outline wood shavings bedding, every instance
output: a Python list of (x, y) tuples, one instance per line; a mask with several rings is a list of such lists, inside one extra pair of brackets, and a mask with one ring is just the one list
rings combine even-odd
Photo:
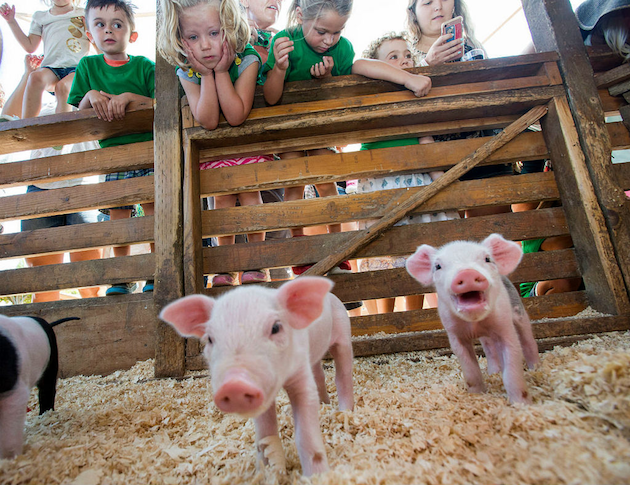
[(485, 376), (490, 391), (482, 396), (466, 393), (457, 359), (429, 351), (355, 359), (355, 412), (338, 412), (335, 407), (334, 373), (332, 364), (326, 364), (327, 383), (334, 405), (321, 405), (320, 416), (331, 472), (308, 479), (302, 476), (293, 438), (293, 422), (285, 393), (278, 398), (278, 421), (288, 469), (286, 474), (256, 469), (253, 422), (221, 414), (211, 402), (209, 379), (197, 372), (182, 380), (153, 378), (153, 361), (140, 362), (130, 370), (105, 376), (76, 377), (59, 380), (56, 410), (39, 417), (34, 393), (27, 418), (24, 454), (14, 460), (0, 460), (0, 484), (43, 484), (107, 485), (112, 484), (334, 484), (492, 484), (509, 483), (532, 484), (630, 483), (630, 332), (602, 335), (567, 348), (558, 347), (542, 355), (541, 367), (525, 374), (535, 404), (509, 406), (500, 376)]

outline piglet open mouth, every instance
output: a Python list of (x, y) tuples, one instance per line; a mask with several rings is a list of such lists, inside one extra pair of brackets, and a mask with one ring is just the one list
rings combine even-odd
[(455, 295), (457, 307), (460, 311), (472, 311), (481, 309), (486, 307), (487, 301), (486, 303), (485, 293), (481, 291), (471, 291)]

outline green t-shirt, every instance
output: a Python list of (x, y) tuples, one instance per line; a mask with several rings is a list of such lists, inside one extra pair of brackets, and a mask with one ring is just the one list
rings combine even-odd
[(417, 136), (412, 138), (396, 139), (391, 140), (387, 140), (365, 143), (361, 144), (361, 150), (371, 150), (375, 149), (397, 147), (413, 145), (419, 145), (419, 140)]
[[(545, 239), (541, 237), (541, 239), (526, 240), (521, 242), (522, 248), (524, 254), (531, 253), (535, 253), (540, 251), (540, 248)], [(535, 282), (520, 283), (520, 291), (521, 297), (528, 297), (531, 291), (535, 284)]]
[(289, 53), (289, 67), (285, 74), (285, 82), (307, 80), (312, 79), (310, 72), (311, 67), (316, 64), (322, 62), (324, 56), (329, 56), (333, 58), (334, 64), (332, 71), (332, 76), (339, 76), (351, 74), (355, 54), (351, 43), (345, 37), (340, 37), (339, 42), (334, 46), (324, 53), (319, 53), (312, 49), (305, 40), (301, 26), (295, 29), (283, 30), (274, 36), (269, 51), (269, 56), (266, 64), (263, 66), (262, 75), (266, 77), (266, 73), (274, 67), (275, 63), (275, 59), (273, 48), (277, 39), (283, 37), (289, 37), (294, 43), (294, 50)]
[[(110, 94), (117, 95), (128, 92), (148, 97), (155, 98), (155, 63), (144, 56), (129, 56), (129, 62), (121, 66), (115, 67), (108, 65), (104, 59), (104, 55), (96, 55), (83, 57), (78, 64), (68, 100), (69, 104), (77, 106), (90, 90), (103, 91)], [(152, 132), (133, 134), (114, 137), (104, 140), (99, 140), (100, 147), (106, 147), (152, 140), (153, 136)]]

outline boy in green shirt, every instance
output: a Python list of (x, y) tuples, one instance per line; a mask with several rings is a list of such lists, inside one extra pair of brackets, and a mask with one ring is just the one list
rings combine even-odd
[[(132, 6), (124, 0), (89, 0), (85, 8), (87, 36), (103, 54), (82, 58), (78, 65), (68, 101), (80, 109), (93, 108), (98, 118), (110, 121), (124, 119), (126, 110), (132, 106), (145, 103), (150, 106), (155, 95), (155, 66), (152, 61), (142, 56), (129, 56), (126, 51), (130, 42), (135, 42), (138, 34), (134, 31), (135, 25)], [(119, 136), (99, 141), (101, 147), (105, 147), (152, 140), (153, 136), (151, 132)], [(149, 175), (153, 175), (153, 169), (142, 169), (106, 175), (106, 181), (117, 180)], [(130, 218), (133, 206), (125, 206), (110, 209), (110, 220)], [(114, 285), (107, 290), (107, 296), (132, 293), (133, 282)], [(115, 257), (130, 255), (130, 245), (113, 247), (113, 253)], [(145, 215), (153, 215), (154, 203), (142, 204)], [(143, 292), (153, 291), (153, 280), (148, 280), (144, 287)]]

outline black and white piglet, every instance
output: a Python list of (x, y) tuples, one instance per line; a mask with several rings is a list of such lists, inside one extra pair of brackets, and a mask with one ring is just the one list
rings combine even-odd
[(52, 327), (68, 320), (77, 320), (77, 317), (61, 319), (49, 324), (44, 319), (37, 317), (8, 317), (0, 314), (0, 458), (10, 458), (22, 453), (24, 424), (31, 387), (38, 385), (39, 394), (40, 414), (53, 409), (56, 391), (56, 384), (58, 369), (58, 353), (56, 339)]

